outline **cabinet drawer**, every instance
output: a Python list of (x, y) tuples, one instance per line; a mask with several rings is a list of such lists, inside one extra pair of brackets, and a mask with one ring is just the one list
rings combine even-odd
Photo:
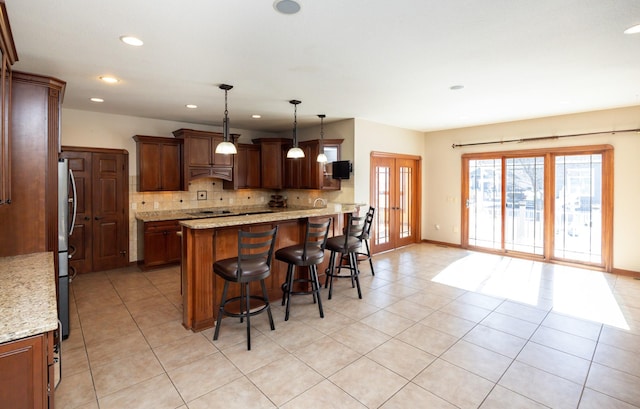
[(144, 223), (144, 233), (149, 232), (149, 233), (153, 232), (168, 231), (180, 231), (181, 227), (178, 220), (170, 220), (168, 221), (148, 222)]

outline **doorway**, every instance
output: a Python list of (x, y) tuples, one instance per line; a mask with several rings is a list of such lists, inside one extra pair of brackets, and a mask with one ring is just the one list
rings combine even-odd
[(372, 152), (371, 156), (370, 193), (370, 203), (376, 209), (371, 236), (371, 253), (378, 253), (417, 242), (420, 238), (419, 220), (420, 198), (420, 174), (421, 158), (417, 156)]
[(462, 243), (465, 248), (477, 248), (495, 252), (519, 254), (525, 257), (590, 265), (608, 271), (612, 268), (613, 172), (613, 148), (608, 145), (596, 146), (557, 148), (553, 150), (530, 150), (473, 154), (463, 154), (462, 171), (463, 176)]
[(69, 160), (69, 167), (73, 172), (76, 184), (76, 193), (77, 209), (75, 229), (69, 239), (71, 258), (69, 265), (71, 271), (79, 274), (127, 266), (129, 262), (128, 249), (129, 236), (128, 221), (128, 153), (122, 150), (84, 148), (63, 146), (60, 156)]

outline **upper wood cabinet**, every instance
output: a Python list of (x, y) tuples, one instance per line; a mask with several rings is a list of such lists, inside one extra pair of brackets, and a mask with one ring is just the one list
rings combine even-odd
[(11, 67), (18, 59), (10, 27), (8, 16), (4, 2), (0, 2), (0, 114), (0, 205), (5, 204), (9, 204), (12, 202), (11, 187), (11, 130), (10, 124), (12, 76), (11, 73)]
[(340, 160), (340, 149), (343, 139), (324, 139), (323, 144), (325, 153), (328, 158), (328, 163), (317, 163), (317, 157), (320, 147), (320, 140), (312, 140), (299, 142), (299, 146), (305, 154), (305, 158), (293, 159), (286, 159), (286, 152), (290, 145), (283, 145), (282, 154), (284, 158), (284, 177), (283, 188), (304, 189), (337, 190), (341, 188), (340, 180), (332, 178), (332, 162)]
[(235, 158), (233, 172), (233, 181), (223, 181), (223, 185), (224, 189), (236, 189), (261, 188), (261, 152), (260, 145), (254, 144), (238, 144), (237, 147), (238, 152)]
[(137, 151), (138, 191), (175, 191), (182, 190), (182, 159), (183, 139), (157, 137), (136, 135), (132, 138), (136, 141)]
[(291, 143), (291, 139), (281, 138), (261, 138), (253, 140), (253, 144), (260, 144), (261, 170), (261, 187), (271, 189), (280, 189), (284, 188), (283, 169), (284, 164), (283, 159), (283, 146)]
[[(173, 132), (173, 135), (184, 140), (183, 151), (183, 174), (184, 180), (183, 189), (188, 191), (188, 183), (194, 179), (208, 177), (213, 177), (229, 181), (233, 181), (233, 175), (234, 155), (228, 155), (216, 154), (215, 150), (218, 144), (224, 140), (223, 133), (211, 132), (187, 129), (180, 129)], [(234, 143), (240, 135), (232, 133), (231, 138)]]

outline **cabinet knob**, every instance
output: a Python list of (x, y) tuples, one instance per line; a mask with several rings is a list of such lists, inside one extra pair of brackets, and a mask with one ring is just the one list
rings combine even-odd
[(105, 217), (100, 216), (96, 216), (95, 219), (96, 220), (100, 220), (104, 218)]

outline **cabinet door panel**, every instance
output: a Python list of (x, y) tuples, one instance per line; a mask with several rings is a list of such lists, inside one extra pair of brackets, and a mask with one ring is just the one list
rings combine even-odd
[(138, 156), (139, 164), (139, 191), (153, 191), (162, 189), (162, 183), (163, 167), (161, 166), (162, 154), (162, 145), (150, 143), (140, 143), (138, 146), (139, 151)]
[(180, 173), (181, 165), (181, 146), (164, 144), (162, 148), (161, 168), (162, 174), (162, 190), (177, 191), (181, 189), (181, 171)]
[(189, 136), (185, 148), (188, 152), (188, 166), (210, 167), (213, 163), (212, 156), (212, 139), (207, 136)]
[[(91, 242), (93, 219), (91, 182), (92, 178), (91, 153), (85, 152), (68, 152), (64, 151), (60, 156), (69, 160), (69, 169), (73, 172), (76, 184), (76, 203), (77, 207), (76, 224), (72, 233), (69, 237), (69, 250), (72, 257), (70, 260), (70, 267), (74, 269), (77, 273), (86, 273), (92, 271), (92, 247)], [(69, 195), (71, 198), (72, 192)]]
[(37, 336), (3, 344), (0, 344), (0, 405), (4, 408), (47, 408), (46, 386), (47, 382), (47, 367), (46, 352), (44, 346), (44, 335)]

